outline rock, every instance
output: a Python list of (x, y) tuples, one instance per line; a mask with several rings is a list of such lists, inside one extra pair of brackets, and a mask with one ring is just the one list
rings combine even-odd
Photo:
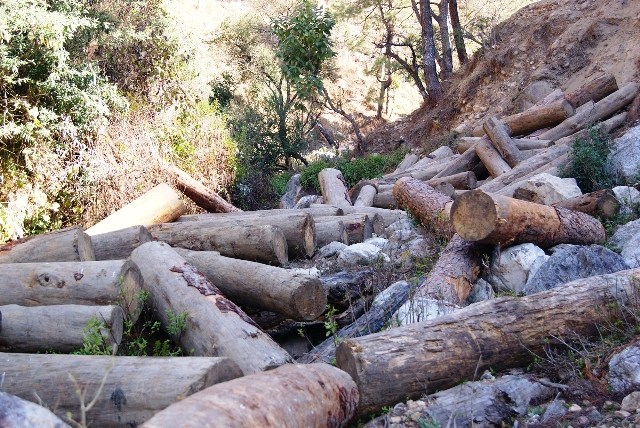
[(392, 325), (397, 326), (402, 326), (414, 323), (421, 322), (454, 312), (461, 308), (445, 301), (422, 297), (416, 297), (414, 296), (397, 310), (392, 318)]
[(342, 271), (329, 275), (321, 276), (320, 279), (327, 293), (327, 299), (328, 303), (340, 309), (347, 308), (354, 302), (360, 299), (364, 295), (370, 294), (372, 289), (371, 280), (374, 275), (373, 269), (366, 269), (351, 271)]
[(611, 358), (609, 365), (608, 383), (614, 392), (623, 393), (636, 389), (640, 389), (640, 343), (636, 342)]
[(392, 223), (385, 229), (385, 233), (389, 236), (393, 235), (394, 232), (399, 231), (411, 231), (416, 232), (417, 228), (413, 221), (406, 217), (405, 217)]
[(608, 174), (618, 176), (622, 181), (632, 183), (640, 169), (640, 124), (628, 130), (622, 137), (615, 139), (612, 145), (611, 151), (607, 159), (606, 169)]
[(618, 410), (614, 412), (614, 417), (621, 419), (625, 419), (632, 415), (627, 411), (622, 410)]
[(612, 189), (614, 194), (619, 201), (621, 205), (619, 213), (623, 215), (629, 215), (633, 213), (635, 209), (640, 203), (640, 192), (633, 187), (627, 186), (617, 186)]
[(476, 282), (473, 286), (469, 295), (466, 301), (466, 304), (471, 304), (495, 298), (495, 294), (492, 285), (486, 281), (481, 278), (476, 281)]
[(302, 188), (300, 181), (301, 174), (295, 174), (288, 181), (285, 194), (280, 198), (279, 208), (292, 209), (296, 204), (296, 199), (298, 195)]
[(454, 154), (451, 148), (447, 146), (442, 146), (428, 154), (427, 157), (433, 159), (440, 159), (448, 157), (455, 155)]
[(583, 195), (574, 178), (560, 178), (547, 173), (543, 173), (532, 177), (519, 187), (529, 192), (532, 197), (531, 201), (539, 204), (550, 205), (574, 197)]
[(371, 238), (365, 241), (365, 243), (376, 246), (377, 247), (381, 250), (384, 249), (388, 242), (388, 240), (384, 238), (378, 237), (374, 237), (376, 238)]
[(390, 261), (386, 254), (381, 253), (381, 249), (372, 244), (362, 243), (358, 243), (347, 247), (342, 250), (338, 257), (339, 260), (344, 263), (349, 265), (364, 264), (368, 264), (378, 259), (379, 255), (384, 261)]
[(568, 409), (569, 412), (580, 412), (582, 409), (582, 407), (576, 404), (572, 404)]
[(544, 413), (541, 419), (541, 423), (543, 424), (555, 421), (563, 417), (567, 412), (567, 410), (565, 406), (565, 402), (562, 400), (554, 400), (549, 404)]
[(633, 413), (640, 409), (640, 391), (634, 391), (625, 397), (622, 401), (621, 406), (621, 410)]
[(548, 82), (544, 80), (539, 81), (534, 81), (521, 91), (517, 98), (517, 105), (520, 111), (523, 111), (535, 105), (542, 100), (554, 90), (553, 86)]
[(308, 268), (291, 268), (290, 271), (294, 273), (311, 276), (318, 277), (320, 277), (320, 273), (319, 270), (315, 267), (312, 267)]
[(27, 428), (31, 427), (44, 428), (70, 428), (67, 424), (61, 420), (49, 410), (36, 404), (7, 393), (0, 391), (0, 427), (7, 428)]
[(409, 253), (410, 257), (416, 260), (419, 259), (423, 259), (434, 255), (434, 250), (433, 241), (429, 239), (423, 237), (419, 237), (414, 239), (407, 243), (404, 247)]
[(348, 246), (342, 242), (334, 241), (324, 246), (319, 249), (319, 256), (326, 258), (338, 255)]
[(619, 251), (621, 256), (629, 267), (632, 268), (640, 267), (640, 220), (634, 220), (618, 228), (614, 235), (610, 238), (608, 243), (614, 250)]
[(524, 294), (528, 295), (551, 289), (557, 286), (576, 279), (616, 272), (628, 269), (627, 265), (619, 254), (599, 245), (583, 246), (563, 244), (555, 247), (551, 250), (553, 254), (540, 267), (534, 275), (530, 276), (524, 289)]
[(317, 201), (322, 198), (321, 196), (317, 195), (307, 195), (299, 199), (293, 208), (295, 209), (299, 209), (310, 208), (311, 204), (321, 203)]
[(491, 264), (491, 275), (490, 282), (499, 290), (513, 292), (517, 294), (522, 294), (529, 277), (536, 273), (537, 269), (549, 258), (542, 249), (530, 243), (510, 247), (495, 255)]

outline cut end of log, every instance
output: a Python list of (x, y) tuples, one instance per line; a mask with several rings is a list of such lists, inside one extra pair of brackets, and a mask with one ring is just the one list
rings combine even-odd
[(327, 303), (327, 292), (319, 278), (312, 278), (296, 290), (292, 299), (294, 303), (294, 311), (298, 314), (296, 319), (307, 321), (313, 320), (319, 317), (323, 312)]
[[(481, 190), (473, 190), (464, 193), (454, 201), (451, 211), (451, 222), (454, 229), (463, 239), (470, 241), (480, 241), (486, 238), (494, 231), (496, 222), (498, 219), (498, 210), (492, 198)], [(477, 213), (484, 213), (479, 218)]]
[(120, 304), (125, 314), (127, 319), (134, 323), (138, 320), (143, 308), (143, 303), (141, 299), (141, 293), (143, 290), (143, 277), (137, 265), (129, 259), (123, 265), (118, 283), (120, 287), (120, 292), (121, 300)]
[(86, 233), (78, 229), (77, 238), (77, 250), (80, 261), (95, 261), (96, 259), (92, 242), (91, 237)]
[(304, 250), (308, 258), (312, 257), (315, 252), (316, 246), (316, 239), (315, 222), (313, 218), (309, 215), (304, 225), (303, 235), (304, 243)]

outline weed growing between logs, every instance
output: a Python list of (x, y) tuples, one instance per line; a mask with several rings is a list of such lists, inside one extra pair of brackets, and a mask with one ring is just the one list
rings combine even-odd
[(610, 139), (607, 133), (601, 127), (596, 125), (589, 128), (587, 138), (576, 140), (572, 147), (572, 161), (565, 176), (575, 178), (578, 185), (583, 192), (587, 193), (606, 188), (610, 188), (615, 185), (615, 181), (613, 177), (607, 173), (605, 168), (607, 159), (610, 152)]

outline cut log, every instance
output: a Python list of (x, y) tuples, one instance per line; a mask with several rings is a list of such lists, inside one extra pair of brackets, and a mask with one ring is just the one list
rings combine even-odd
[(547, 173), (551, 175), (560, 176), (569, 164), (571, 159), (570, 153), (565, 153), (552, 160), (548, 163), (541, 166), (537, 169), (530, 172), (519, 178), (519, 179), (495, 192), (497, 194), (509, 197), (512, 197), (517, 189), (525, 184), (530, 178), (543, 173)]
[(152, 241), (139, 247), (132, 254), (131, 258), (140, 268), (151, 305), (163, 327), (167, 330), (170, 323), (169, 314), (177, 315), (186, 313), (185, 330), (172, 337), (189, 354), (197, 356), (227, 356), (235, 362), (245, 374), (271, 369), (292, 361), (290, 356), (267, 335), (259, 329), (247, 315), (233, 303), (224, 297), (214, 285), (166, 244)]
[(560, 100), (564, 98), (564, 93), (561, 89), (557, 88), (550, 93), (541, 100), (534, 105), (539, 106), (541, 106), (548, 105), (556, 101)]
[(94, 321), (103, 323), (101, 328), (94, 332), (99, 333), (103, 338), (105, 347), (110, 347), (115, 353), (122, 340), (124, 311), (118, 306), (99, 306), (65, 305), (30, 307), (14, 305), (0, 306), (0, 352), (55, 352), (68, 353), (82, 348), (87, 326)]
[(427, 180), (435, 177), (439, 173), (447, 167), (449, 163), (459, 158), (461, 155), (455, 155), (445, 158), (436, 160), (428, 158), (424, 158), (422, 159), (412, 167), (401, 173), (384, 175), (383, 178), (387, 182), (396, 180), (407, 176), (423, 180)]
[(186, 212), (186, 207), (175, 190), (163, 183), (158, 185), (93, 226), (87, 229), (86, 233), (91, 236), (114, 231), (137, 225), (149, 226), (156, 224), (174, 221)]
[(589, 193), (569, 199), (553, 204), (553, 206), (560, 207), (575, 211), (579, 211), (590, 215), (605, 218), (612, 218), (616, 216), (620, 210), (621, 204), (610, 189), (604, 189), (598, 191)]
[(142, 226), (133, 226), (128, 228), (102, 234), (98, 234), (91, 237), (96, 260), (119, 260), (128, 258), (133, 250), (142, 244), (151, 241), (152, 237), (146, 227)]
[(271, 311), (285, 316), (290, 319), (306, 321), (315, 319), (323, 313), (327, 300), (327, 294), (322, 284), (318, 278), (293, 272), (289, 270), (252, 262), (225, 257), (216, 252), (204, 251), (195, 251), (175, 249), (189, 263), (193, 265), (209, 279), (227, 297), (235, 303)]
[(394, 195), (400, 207), (409, 212), (422, 223), (421, 224), (431, 230), (438, 235), (449, 237), (450, 235), (449, 213), (453, 202), (451, 198), (439, 192), (435, 191), (432, 187), (425, 183), (411, 178), (402, 178), (395, 183), (394, 190)]
[(327, 427), (345, 427), (354, 415), (359, 397), (356, 385), (347, 374), (327, 364), (314, 364), (312, 365), (288, 365), (266, 373), (261, 373), (237, 379), (206, 389), (172, 405), (143, 424), (141, 428), (146, 428), (187, 426), (204, 428), (215, 427), (265, 427), (270, 426), (288, 428)]
[(628, 308), (637, 297), (637, 284), (640, 279), (640, 270), (635, 269), (612, 274), (581, 279), (551, 290), (525, 297), (505, 297), (478, 303), (452, 313), (424, 322), (344, 341), (339, 345), (336, 355), (338, 367), (350, 374), (358, 386), (360, 393), (359, 413), (364, 414), (398, 402), (424, 395), (425, 391), (438, 391), (475, 378), (487, 368), (502, 369), (526, 366), (547, 345), (557, 343), (553, 338), (577, 335), (587, 336), (597, 332), (596, 324), (610, 322), (611, 312), (605, 308)]
[(479, 160), (474, 147), (453, 160), (447, 163), (441, 171), (436, 174), (432, 177), (426, 177), (422, 179), (426, 180), (433, 178), (439, 178), (449, 176), (470, 170)]
[(492, 177), (497, 177), (510, 171), (511, 171), (511, 168), (494, 147), (489, 141), (484, 139), (477, 142), (475, 146), (475, 150), (478, 156)]
[(379, 192), (374, 196), (373, 206), (379, 208), (383, 208), (393, 210), (397, 208), (397, 203), (393, 195), (392, 190), (384, 192)]
[(546, 248), (561, 244), (571, 244), (586, 245), (603, 243), (606, 238), (604, 228), (598, 220), (584, 213), (519, 200), (499, 195), (485, 193), (481, 190), (474, 190), (466, 193), (455, 200), (451, 209), (451, 221), (453, 229), (464, 239), (470, 241), (505, 246), (518, 243), (533, 243), (541, 247)]
[[(316, 217), (315, 220), (316, 224), (325, 223), (331, 224), (333, 228), (338, 228), (337, 222), (342, 222), (347, 235), (349, 244), (360, 243), (371, 238), (376, 229), (383, 228), (382, 219), (379, 215), (376, 219), (375, 214), (371, 216), (364, 214), (349, 214), (339, 217)], [(374, 225), (374, 220), (378, 223)]]
[(309, 208), (291, 209), (274, 209), (228, 213), (212, 213), (184, 215), (177, 219), (178, 222), (193, 221), (205, 221), (211, 219), (222, 218), (257, 217), (261, 218), (287, 214), (308, 214), (313, 217), (322, 216), (332, 216), (330, 215), (340, 216), (344, 213), (341, 208), (314, 202)]
[(361, 180), (354, 186), (348, 192), (350, 200), (355, 202), (359, 196), (361, 191), (365, 187), (370, 186), (374, 187), (377, 192), (379, 180)]
[(288, 264), (288, 246), (285, 236), (280, 228), (268, 225), (254, 226), (247, 225), (243, 226), (234, 226), (221, 224), (216, 221), (200, 221), (196, 222), (182, 222), (161, 224), (150, 227), (150, 232), (154, 240), (165, 242), (171, 246), (198, 251), (216, 251), (224, 256), (280, 266)]
[(99, 392), (95, 406), (86, 414), (91, 426), (102, 427), (123, 427), (138, 426), (158, 412), (173, 403), (194, 393), (220, 382), (224, 382), (242, 376), (241, 370), (228, 358), (182, 357), (166, 357), (162, 358), (94, 356), (41, 354), (19, 354), (5, 353), (0, 355), (0, 373), (4, 374), (3, 391), (30, 400), (39, 399), (65, 421), (68, 415), (78, 422), (80, 402), (72, 378), (87, 391), (85, 405)]
[(610, 94), (618, 90), (618, 86), (615, 77), (612, 75), (607, 73), (587, 82), (577, 89), (565, 95), (565, 99), (576, 108), (585, 104), (590, 101), (596, 102), (604, 98)]
[(340, 207), (353, 205), (349, 197), (346, 182), (342, 174), (339, 170), (332, 168), (325, 168), (318, 175), (321, 191), (324, 199), (324, 203)]
[(477, 180), (475, 175), (472, 171), (468, 171), (449, 176), (428, 180), (426, 183), (430, 186), (436, 189), (445, 183), (449, 184), (455, 189), (466, 190), (470, 189), (474, 189), (477, 185)]
[[(373, 218), (377, 213), (382, 219), (384, 228), (397, 221), (408, 217), (405, 211), (397, 209), (389, 209), (373, 207), (351, 207), (345, 210), (345, 215), (350, 214), (366, 214)], [(374, 229), (375, 232), (375, 226)]]
[(358, 196), (355, 202), (354, 201), (354, 206), (363, 207), (369, 207), (373, 205), (374, 199), (377, 192), (376, 187), (369, 185), (363, 187), (360, 191)]
[[(549, 140), (529, 139), (518, 139), (512, 138), (512, 141), (519, 150), (527, 150), (547, 148), (553, 145), (553, 141)], [(490, 143), (490, 140), (486, 137), (462, 137), (455, 147), (458, 153), (462, 154), (476, 143), (480, 141), (485, 141)]]
[(349, 245), (349, 237), (345, 226), (342, 220), (337, 219), (333, 222), (317, 222), (315, 226), (316, 234), (316, 241), (319, 248), (320, 248), (332, 242), (337, 241)]
[(95, 254), (90, 237), (78, 226), (44, 234), (31, 236), (15, 241), (4, 244), (0, 246), (0, 263), (59, 262), (84, 261), (95, 260)]
[(412, 166), (419, 161), (419, 157), (416, 155), (412, 153), (407, 153), (404, 158), (398, 166), (394, 172), (395, 173), (399, 173), (403, 172)]
[(9, 394), (0, 391), (0, 409), (3, 409), (0, 413), (0, 425), (4, 428), (23, 428), (28, 427), (51, 428), (71, 428), (48, 409), (31, 402)]
[(177, 188), (197, 205), (207, 211), (216, 213), (237, 212), (242, 211), (221, 197), (216, 193), (211, 191), (207, 187), (184, 171), (173, 165), (165, 164), (165, 168), (175, 179)]
[(327, 299), (328, 303), (340, 311), (344, 311), (363, 296), (372, 294), (372, 281), (374, 274), (373, 270), (369, 269), (363, 270), (351, 271), (343, 271), (328, 275), (321, 276), (320, 279), (327, 293)]
[(509, 166), (514, 167), (520, 162), (520, 152), (511, 139), (505, 126), (496, 117), (492, 117), (483, 124), (483, 128), (496, 149)]
[(143, 281), (138, 267), (130, 261), (120, 260), (102, 261), (45, 263), (23, 263), (3, 265), (0, 271), (0, 305), (40, 306), (73, 304), (94, 306), (105, 305), (120, 305), (130, 321), (136, 321), (142, 309), (142, 304), (140, 300)]

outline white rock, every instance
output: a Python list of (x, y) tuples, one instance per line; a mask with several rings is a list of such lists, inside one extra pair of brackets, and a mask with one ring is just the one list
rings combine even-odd
[(375, 237), (369, 239), (365, 241), (365, 243), (373, 245), (377, 247), (382, 250), (383, 249), (384, 249), (388, 242), (388, 240), (384, 238), (379, 237)]
[(635, 268), (640, 267), (640, 220), (635, 220), (620, 227), (610, 239), (608, 244), (615, 250), (619, 251), (624, 260), (630, 268)]
[(631, 205), (640, 202), (640, 192), (633, 187), (627, 186), (615, 186), (612, 190), (616, 197), (622, 204), (627, 205)]
[(319, 249), (319, 253), (321, 257), (331, 257), (338, 254), (348, 246), (342, 242), (334, 241), (324, 246)]
[(322, 196), (314, 195), (308, 195), (301, 198), (300, 198), (293, 208), (296, 209), (301, 209), (308, 208), (313, 204), (318, 203), (318, 201), (321, 197)]
[(401, 306), (392, 317), (392, 324), (395, 326), (402, 326), (418, 322), (421, 322), (451, 313), (460, 308), (457, 306), (445, 301), (421, 297), (414, 297)]
[(316, 267), (313, 267), (309, 268), (293, 268), (289, 270), (294, 273), (299, 274), (317, 277), (320, 277), (320, 272)]
[(633, 182), (640, 168), (640, 125), (629, 129), (622, 137), (615, 139), (610, 153), (607, 160), (607, 172), (611, 175), (615, 175), (627, 182)]
[(529, 277), (532, 276), (531, 271), (533, 267), (535, 273), (545, 260), (549, 258), (542, 249), (530, 243), (510, 247), (504, 250), (493, 259), (491, 266), (491, 283), (498, 289), (504, 291), (509, 291), (518, 294), (522, 293)]
[(385, 254), (381, 253), (381, 249), (372, 244), (364, 243), (360, 243), (351, 245), (342, 250), (338, 258), (343, 263), (352, 265), (361, 264), (367, 264), (375, 260), (380, 256), (385, 262), (389, 261), (389, 257)]
[(583, 195), (574, 178), (560, 178), (547, 173), (543, 173), (532, 177), (524, 184), (520, 187), (535, 194), (533, 201), (540, 204), (549, 205), (574, 197)]

